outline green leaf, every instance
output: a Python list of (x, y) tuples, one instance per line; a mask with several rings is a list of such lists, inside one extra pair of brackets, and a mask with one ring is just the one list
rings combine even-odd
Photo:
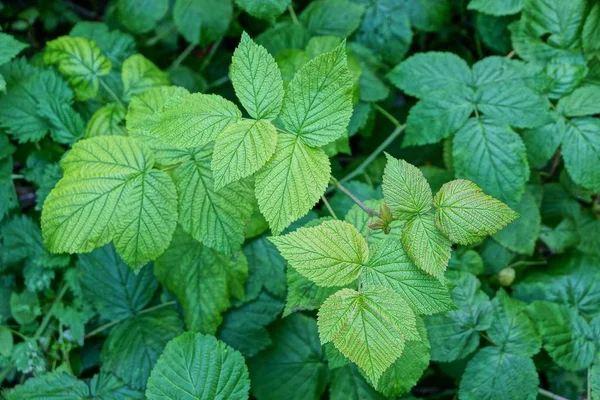
[(540, 238), (554, 253), (562, 253), (569, 248), (576, 246), (580, 239), (575, 222), (569, 218), (565, 218), (554, 228), (545, 225), (541, 225)]
[(484, 263), (482, 258), (478, 252), (474, 250), (464, 249), (458, 249), (452, 252), (451, 258), (448, 264), (448, 270), (454, 270), (465, 271), (470, 273), (474, 275), (481, 275), (484, 271)]
[(533, 360), (525, 355), (508, 353), (497, 347), (492, 346), (481, 349), (468, 363), (460, 383), (459, 392), (460, 398), (465, 400), (496, 399), (533, 400), (538, 399), (538, 392), (539, 380)]
[(197, 93), (189, 95), (168, 103), (157, 116), (157, 122), (152, 130), (152, 135), (173, 146), (187, 148), (203, 146), (215, 140), (220, 133), (229, 125), (240, 120), (242, 115), (238, 108), (231, 102), (218, 95), (210, 95)]
[(271, 0), (267, 1), (259, 0), (235, 0), (236, 4), (245, 11), (252, 16), (259, 19), (265, 20), (273, 24), (276, 18), (287, 10), (287, 7), (291, 4), (291, 0)]
[(150, 88), (162, 86), (170, 84), (168, 75), (141, 54), (135, 54), (126, 59), (123, 64), (121, 75), (124, 91), (123, 96), (126, 101), (133, 95), (142, 93)]
[(330, 220), (311, 228), (302, 228), (283, 236), (269, 238), (277, 247), (290, 266), (320, 286), (341, 286), (356, 280), (369, 257), (369, 251), (365, 240), (355, 227), (346, 222), (334, 220)]
[(154, 29), (158, 21), (162, 19), (167, 12), (169, 7), (169, 0), (151, 0), (147, 1), (142, 4), (135, 0), (118, 0), (117, 5), (116, 14), (125, 27), (134, 33), (139, 34), (145, 33)]
[(253, 207), (252, 188), (248, 181), (241, 181), (233, 183), (219, 191), (215, 191), (213, 176), (210, 167), (211, 161), (212, 145), (201, 147), (189, 151), (191, 159), (184, 162), (174, 170), (173, 176), (179, 197), (179, 222), (185, 231), (191, 234), (194, 238), (207, 246), (229, 255), (236, 253), (241, 247), (244, 240), (244, 226), (250, 218)]
[(256, 38), (256, 42), (264, 47), (275, 57), (279, 55), (282, 51), (291, 49), (304, 50), (307, 43), (310, 38), (310, 34), (302, 25), (293, 23), (292, 21), (284, 21), (286, 22), (281, 22), (263, 32), (263, 33)]
[(157, 282), (153, 276), (151, 268), (143, 268), (137, 275), (123, 262), (112, 245), (106, 245), (88, 254), (79, 255), (78, 270), (78, 276), (84, 296), (103, 318), (113, 321), (135, 316), (139, 312), (150, 302), (158, 286)]
[(567, 122), (565, 134), (562, 145), (562, 155), (568, 172), (575, 182), (585, 187), (596, 191), (600, 191), (600, 170), (596, 167), (600, 162), (600, 137), (597, 133), (600, 128), (600, 120), (596, 118), (577, 118)]
[(411, 0), (406, 3), (407, 5), (411, 23), (414, 27), (425, 32), (438, 32), (442, 30), (450, 20), (450, 12), (451, 6), (449, 1), (443, 0)]
[(352, 78), (348, 69), (345, 45), (345, 40), (333, 51), (319, 55), (303, 66), (296, 74), (287, 87), (283, 105), (281, 119), (286, 129), (297, 135), (303, 143), (312, 146), (322, 146), (337, 139), (345, 134), (352, 114)]
[(539, 166), (544, 164), (551, 159), (563, 140), (566, 129), (566, 120), (558, 117), (556, 121), (536, 128), (526, 130), (522, 137), (527, 149), (528, 160), (531, 166)]
[(34, 400), (83, 400), (89, 398), (89, 388), (84, 382), (69, 374), (64, 372), (54, 372), (40, 375), (30, 379), (27, 379), (25, 383), (17, 386), (10, 390), (4, 391), (3, 394), (7, 400), (19, 400), (23, 399)]
[[(369, 244), (374, 244), (389, 237), (393, 237), (400, 241), (405, 221), (393, 220), (390, 225), (390, 232), (387, 236), (383, 230), (371, 230), (368, 225), (372, 222), (369, 214), (365, 213), (363, 209), (356, 204), (355, 203), (346, 216), (345, 220), (355, 226), (357, 229), (366, 239)], [(365, 201), (365, 205), (375, 210), (379, 209), (384, 202), (381, 200), (369, 200)]]
[(274, 153), (277, 145), (277, 130), (268, 120), (242, 120), (227, 127), (220, 133), (216, 140), (212, 160), (212, 169), (214, 173), (214, 186), (217, 191), (231, 183), (251, 175), (264, 166)]
[(176, 0), (173, 9), (173, 20), (179, 31), (188, 42), (205, 46), (214, 41), (221, 39), (226, 33), (232, 19), (233, 9), (231, 0)]
[(171, 86), (167, 87), (162, 87), (152, 88), (138, 95), (131, 98), (127, 111), (126, 122), (126, 127), (128, 134), (133, 136), (144, 135), (149, 135), (159, 121), (158, 117), (159, 113), (169, 101), (173, 101), (190, 94), (187, 90), (181, 87)]
[(243, 286), (248, 273), (247, 262), (243, 254), (239, 251), (236, 261), (205, 246), (195, 240), (180, 229), (175, 232), (170, 248), (155, 262), (154, 272), (159, 282), (172, 292), (179, 301), (183, 310), (187, 329), (204, 333), (215, 334), (222, 320), (221, 314), (229, 308), (231, 296), (242, 300), (244, 296)]
[(85, 123), (81, 115), (74, 110), (70, 105), (62, 103), (54, 99), (48, 99), (39, 103), (38, 110), (38, 114), (43, 118), (49, 122), (52, 139), (56, 142), (64, 144), (72, 144), (84, 135), (85, 127)]
[(547, 36), (547, 41), (550, 46), (565, 49), (571, 49), (579, 44), (580, 36), (585, 16), (587, 15), (585, 0), (575, 0), (568, 2), (551, 1), (541, 0), (529, 0), (524, 3), (522, 18), (538, 36)]
[(419, 169), (403, 160), (398, 160), (386, 153), (387, 162), (384, 172), (382, 186), (383, 193), (386, 205), (390, 208), (395, 218), (402, 220), (407, 220), (413, 218), (413, 216), (426, 213), (431, 209), (432, 199), (432, 193), (430, 188), (422, 173)]
[(420, 340), (416, 327), (416, 317), (407, 302), (398, 294), (390, 289), (385, 288), (366, 289), (360, 292), (350, 289), (342, 289), (327, 299), (320, 308), (318, 316), (319, 334), (322, 345), (331, 341), (341, 353), (359, 366), (376, 385), (380, 377), (402, 353), (406, 340)]
[(583, 86), (575, 90), (570, 94), (560, 99), (557, 106), (560, 111), (567, 117), (578, 117), (599, 114), (600, 112), (600, 87), (593, 85), (586, 85), (588, 86)]
[(525, 189), (525, 185), (529, 178), (529, 168), (526, 157), (526, 149), (520, 137), (507, 126), (486, 118), (472, 118), (457, 133), (453, 140), (453, 159), (457, 178), (466, 178), (476, 183), (486, 193), (501, 201), (511, 204), (518, 203)]
[(329, 181), (331, 172), (329, 160), (323, 150), (308, 146), (298, 137), (288, 134), (279, 134), (275, 154), (255, 176), (255, 194), (261, 212), (265, 217), (274, 234), (279, 234), (292, 222), (305, 215), (318, 202), (320, 197), (324, 192)]
[(319, 308), (326, 299), (328, 297), (336, 292), (340, 288), (336, 287), (321, 287), (302, 275), (301, 275), (295, 268), (287, 268), (287, 298), (283, 316), (286, 317), (294, 312), (308, 310), (315, 310)]
[(52, 252), (88, 252), (113, 240), (118, 252), (126, 263), (135, 269), (160, 255), (167, 247), (176, 225), (177, 217), (177, 200), (175, 196), (175, 186), (166, 172), (151, 169), (154, 162), (152, 154), (135, 139), (116, 136), (103, 136), (78, 142), (62, 161), (64, 175), (45, 201), (42, 216), (42, 229), (45, 244)]
[(472, 68), (474, 86), (481, 87), (488, 85), (493, 85), (506, 84), (512, 86), (516, 85), (525, 86), (533, 90), (537, 93), (545, 93), (548, 84), (543, 67), (537, 64), (529, 63), (500, 56), (491, 56), (482, 59), (475, 63)]
[(487, 14), (497, 16), (501, 16), (515, 14), (521, 11), (523, 4), (523, 0), (470, 0), (469, 4), (467, 5), (467, 9), (474, 10)]
[(10, 357), (12, 351), (13, 345), (13, 338), (11, 330), (8, 328), (0, 325), (0, 356), (6, 357)]
[(149, 400), (170, 399), (191, 400), (195, 399), (208, 400), (220, 398), (225, 399), (240, 400), (247, 399), (250, 386), (248, 375), (248, 369), (241, 354), (212, 336), (187, 332), (170, 341), (153, 369), (149, 379), (146, 395)]
[(115, 29), (111, 31), (107, 25), (101, 22), (79, 21), (74, 25), (69, 34), (71, 36), (78, 36), (83, 37), (95, 42), (101, 51), (111, 62), (113, 68), (120, 69), (125, 59), (137, 52), (136, 45), (134, 37)]
[(417, 314), (433, 314), (454, 309), (454, 305), (451, 299), (447, 288), (438, 281), (415, 266), (405, 253), (400, 242), (392, 237), (379, 242), (372, 250), (371, 258), (362, 271), (360, 277), (362, 283), (366, 288), (373, 287), (388, 287), (400, 294)]
[(111, 61), (103, 55), (100, 50), (94, 42), (81, 37), (62, 36), (57, 39), (47, 42), (43, 57), (46, 64), (56, 65), (60, 73), (67, 79), (74, 90), (76, 99), (80, 101), (85, 101), (95, 97), (98, 93), (99, 85), (99, 81), (104, 76), (108, 75), (111, 69)]
[(365, 8), (362, 4), (358, 4), (345, 0), (319, 0), (310, 3), (302, 12), (299, 19), (302, 24), (315, 36), (336, 36), (342, 38), (348, 37), (359, 27)]
[(238, 307), (230, 310), (224, 316), (222, 325), (219, 327), (218, 337), (226, 343), (242, 353), (245, 357), (252, 357), (269, 346), (272, 342), (268, 333), (265, 327), (274, 321), (279, 315), (284, 305), (282, 301), (273, 297), (265, 292), (261, 292), (257, 298)]
[(387, 76), (393, 84), (406, 93), (414, 97), (423, 98), (435, 91), (454, 92), (464, 90), (464, 87), (472, 84), (473, 78), (469, 67), (466, 62), (455, 54), (443, 52), (430, 52), (426, 53), (419, 53), (410, 57), (395, 67)]
[[(340, 368), (337, 368), (333, 373), (332, 381), (329, 390), (329, 398), (332, 400), (384, 400), (387, 398), (376, 391), (366, 380), (361, 374), (358, 368), (352, 364), (348, 364)], [(328, 361), (331, 365), (331, 360)]]
[[(586, 18), (581, 37), (583, 50), (588, 59), (600, 53), (600, 46), (598, 45), (600, 37), (600, 30), (598, 29), (600, 20), (600, 4), (593, 4)], [(595, 371), (600, 371), (597, 367)]]
[(12, 36), (5, 33), (0, 32), (0, 65), (4, 64), (8, 62), (19, 54), (23, 50), (30, 46), (17, 40)]
[(449, 260), (451, 255), (451, 242), (441, 233), (436, 228), (433, 213), (416, 215), (406, 223), (403, 229), (401, 239), (404, 249), (412, 261), (422, 270), (442, 281)]
[(300, 400), (316, 400), (320, 399), (328, 382), (328, 370), (326, 357), (318, 338), (317, 325), (314, 319), (300, 313), (296, 313), (273, 324), (269, 330), (274, 344), (248, 361), (251, 379), (251, 390), (253, 395), (262, 400), (275, 400), (279, 399)]
[(88, 122), (85, 134), (85, 138), (107, 135), (111, 135), (126, 136), (125, 121), (126, 110), (120, 105), (116, 103), (110, 103), (98, 109), (92, 116)]
[(466, 180), (459, 179), (444, 184), (433, 200), (436, 208), (435, 219), (436, 225), (452, 242), (467, 245), (479, 242), (481, 238), (495, 233), (520, 216), (513, 211), (505, 204), (487, 195), (474, 183)]
[(26, 325), (32, 323), (41, 313), (39, 300), (37, 294), (26, 290), (21, 293), (13, 292), (10, 297), (10, 311), (15, 321), (21, 325)]
[(120, 324), (111, 331), (102, 348), (101, 358), (103, 371), (110, 371), (134, 389), (144, 389), (152, 368), (163, 351), (167, 343), (183, 331), (183, 327), (178, 314), (174, 309), (163, 308), (139, 315)]
[(233, 54), (230, 70), (231, 79), (237, 96), (252, 118), (272, 120), (278, 116), (281, 109), (284, 94), (283, 83), (279, 69), (274, 59), (265, 48), (256, 44), (244, 31), (240, 43)]
[[(286, 261), (279, 253), (275, 245), (268, 240), (264, 235), (251, 241), (244, 246), (243, 251), (248, 261), (248, 268), (249, 274), (245, 289), (246, 301), (252, 300), (257, 297), (263, 288), (278, 298), (285, 298), (287, 286), (286, 283)], [(288, 271), (293, 271), (291, 267)]]
[(521, 254), (525, 254), (532, 255), (534, 251), (536, 242), (540, 234), (541, 224), (541, 218), (539, 210), (535, 200), (531, 193), (528, 190), (523, 196), (520, 203), (515, 206), (514, 209), (520, 217), (509, 224), (502, 230), (494, 235), (494, 240), (514, 252)]

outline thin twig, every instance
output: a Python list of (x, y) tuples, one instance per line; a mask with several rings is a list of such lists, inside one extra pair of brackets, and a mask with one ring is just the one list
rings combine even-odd
[(144, 44), (145, 46), (149, 47), (154, 45), (167, 36), (174, 30), (176, 29), (176, 25), (173, 23), (170, 27), (158, 33), (153, 37), (147, 40)]
[(194, 43), (190, 43), (183, 51), (173, 62), (168, 69), (173, 69), (178, 67), (193, 50), (196, 46), (196, 44)]
[(378, 218), (383, 219), (380, 213), (372, 209), (366, 205), (351, 192), (341, 184), (342, 183), (333, 177), (331, 177), (331, 181), (334, 186), (335, 187), (344, 193), (349, 197), (365, 212), (370, 215), (380, 217)]
[(539, 389), (539, 394), (546, 397), (556, 400), (569, 400), (569, 399), (553, 393), (547, 390), (540, 388)]
[(300, 25), (300, 23), (292, 6), (293, 5), (289, 5), (288, 7), (288, 11), (289, 11), (291, 17), (294, 24)]
[(591, 367), (588, 367), (587, 372), (587, 400), (591, 400), (592, 399), (591, 394)]
[(401, 123), (391, 114), (386, 110), (377, 104), (374, 104), (374, 108), (378, 111), (384, 116), (397, 127), (401, 127)]
[(221, 38), (215, 42), (209, 51), (206, 57), (203, 61), (201, 65), (200, 70), (201, 72), (205, 70), (207, 68), (222, 42), (223, 38)]
[(321, 199), (323, 202), (328, 211), (335, 220), (339, 219), (329, 203), (325, 196), (321, 196)]
[(515, 52), (513, 49), (512, 51), (508, 53), (506, 57), (507, 59), (511, 59), (515, 54)]
[(55, 309), (62, 298), (66, 293), (68, 289), (68, 284), (63, 284), (57, 296), (54, 300), (50, 308), (44, 317), (39, 327), (35, 333), (33, 339), (36, 340), (40, 338), (50, 321), (50, 320), (54, 313)]

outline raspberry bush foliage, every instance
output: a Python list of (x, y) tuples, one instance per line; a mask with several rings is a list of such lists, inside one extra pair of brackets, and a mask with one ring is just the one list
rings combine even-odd
[(53, 1), (0, 2), (0, 380), (6, 400), (33, 399), (358, 399), (600, 399), (600, 3), (593, 0), (299, 0), (124, 0), (71, 2)]

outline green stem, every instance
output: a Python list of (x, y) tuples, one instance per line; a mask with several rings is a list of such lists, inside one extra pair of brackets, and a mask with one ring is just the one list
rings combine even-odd
[(321, 200), (322, 200), (325, 206), (333, 218), (337, 220), (338, 219), (339, 219), (330, 205), (328, 201), (325, 197), (326, 196), (321, 196)]
[(351, 192), (341, 184), (342, 183), (333, 177), (331, 177), (331, 181), (334, 186), (338, 189), (344, 193), (349, 197), (364, 211), (368, 214), (372, 216), (376, 216), (382, 219), (384, 218), (381, 215), (381, 214), (367, 206)]
[(203, 62), (200, 68), (201, 72), (205, 70), (208, 66), (212, 60), (212, 59), (220, 46), (222, 42), (223, 38), (221, 38), (215, 43), (214, 43), (206, 57)]
[(28, 340), (29, 338), (18, 331), (10, 328), (8, 328), (12, 333), (18, 336), (24, 340)]
[(57, 296), (54, 300), (50, 308), (44, 317), (39, 327), (35, 333), (33, 339), (35, 340), (39, 339), (45, 330), (50, 321), (55, 309), (62, 298), (66, 293), (68, 289), (68, 284), (63, 284)]
[(591, 400), (592, 399), (591, 394), (591, 367), (588, 367), (587, 372), (587, 400)]
[(11, 176), (12, 180), (25, 179), (25, 176), (21, 174), (11, 174)]
[(214, 81), (208, 85), (207, 89), (212, 89), (220, 86), (228, 82), (229, 80), (229, 76), (226, 75)]
[(300, 23), (292, 6), (293, 5), (289, 5), (288, 7), (288, 11), (289, 11), (291, 17), (294, 24), (300, 25)]
[(176, 25), (172, 24), (170, 27), (157, 34), (153, 37), (149, 39), (145, 42), (145, 47), (149, 47), (154, 45), (167, 36), (174, 30), (176, 29)]
[(548, 263), (545, 261), (518, 261), (514, 263), (507, 266), (506, 268), (512, 268), (524, 266), (547, 265), (546, 264)]
[[(84, 339), (87, 339), (96, 335), (107, 329), (108, 329), (130, 318), (131, 317), (124, 317), (101, 326), (95, 329), (84, 336)], [(174, 305), (177, 303), (174, 301), (167, 301), (169, 302), (162, 303), (158, 305), (145, 309), (137, 313), (136, 316), (151, 312), (158, 309)]]
[(111, 88), (105, 83), (103, 79), (99, 78), (98, 79), (98, 80), (102, 86), (112, 99), (122, 107), (125, 108), (124, 104), (121, 100)]
[(374, 108), (384, 116), (397, 127), (401, 127), (401, 123), (391, 114), (386, 110), (377, 104), (374, 104)]
[(194, 43), (190, 43), (178, 56), (173, 62), (168, 69), (173, 69), (178, 67), (193, 50), (196, 46), (196, 44)]
[(568, 400), (567, 398), (557, 395), (551, 392), (541, 388), (539, 388), (539, 394), (543, 396), (547, 397), (551, 399), (558, 400)]
[(7, 365), (0, 373), (0, 385), (2, 384), (8, 375), (14, 368), (14, 366), (12, 365)]

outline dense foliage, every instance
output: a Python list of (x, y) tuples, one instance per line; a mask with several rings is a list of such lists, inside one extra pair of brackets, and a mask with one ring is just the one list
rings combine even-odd
[(401, 399), (528, 400), (543, 396), (556, 399), (600, 399), (600, 145), (600, 3), (593, 0), (218, 0), (41, 1), (0, 3), (0, 379), (5, 399), (303, 399)]

